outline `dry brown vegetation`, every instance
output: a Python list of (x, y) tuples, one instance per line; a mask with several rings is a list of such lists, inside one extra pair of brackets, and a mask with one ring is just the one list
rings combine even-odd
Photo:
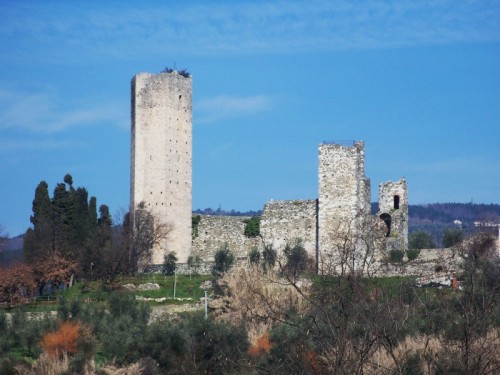
[(79, 336), (80, 326), (80, 322), (69, 322), (67, 321), (62, 323), (56, 331), (46, 333), (42, 339), (42, 347), (49, 357), (60, 357), (73, 354), (77, 351), (77, 341)]
[(464, 243), (460, 253), (464, 260), (462, 274), (463, 290), (444, 289), (425, 292), (403, 283), (391, 288), (374, 286), (369, 278), (352, 275), (334, 277), (314, 276), (314, 283), (305, 275), (298, 279), (288, 277), (280, 262), (274, 271), (265, 272), (259, 267), (240, 269), (225, 275), (218, 282), (222, 295), (210, 303), (216, 317), (233, 325), (245, 326), (252, 345), (249, 351), (252, 367), (256, 373), (356, 374), (494, 374), (500, 372), (500, 331), (498, 326), (500, 277), (498, 262), (490, 257), (494, 244), (488, 236), (481, 236)]
[(230, 273), (225, 274), (218, 282), (223, 291), (223, 296), (210, 302), (210, 308), (214, 310), (214, 317), (228, 321), (231, 325), (246, 325), (249, 339), (252, 344), (257, 344), (257, 340), (268, 332), (274, 325), (287, 319), (287, 312), (293, 310), (299, 313), (306, 313), (308, 306), (307, 299), (308, 287), (297, 289), (285, 279), (280, 277), (274, 272), (263, 272), (255, 266), (251, 268), (240, 268)]

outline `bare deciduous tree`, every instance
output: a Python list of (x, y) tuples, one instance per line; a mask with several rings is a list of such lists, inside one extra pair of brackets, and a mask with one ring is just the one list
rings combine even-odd
[[(143, 269), (149, 261), (151, 256), (151, 252), (154, 247), (165, 241), (174, 228), (174, 224), (163, 222), (157, 218), (150, 212), (145, 207), (142, 202), (134, 213), (131, 223), (129, 222), (129, 263), (133, 273)], [(133, 226), (130, 229), (130, 223)]]
[(319, 269), (321, 274), (331, 274), (346, 275), (354, 273), (367, 276), (372, 276), (373, 271), (372, 266), (375, 261), (376, 252), (382, 249), (385, 236), (385, 229), (382, 221), (377, 218), (363, 212), (359, 212), (349, 219), (335, 221), (331, 227), (323, 229), (326, 231), (325, 238), (329, 248), (322, 249), (319, 259)]
[(5, 269), (0, 269), (0, 302), (5, 303), (8, 308), (28, 302), (36, 290), (36, 284), (34, 275), (32, 270), (29, 266), (22, 264), (18, 264)]

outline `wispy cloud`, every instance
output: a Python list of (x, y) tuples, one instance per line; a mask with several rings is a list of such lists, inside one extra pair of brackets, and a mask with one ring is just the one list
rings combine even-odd
[(202, 99), (196, 104), (197, 116), (196, 123), (212, 123), (217, 121), (245, 116), (266, 111), (272, 107), (272, 100), (269, 96), (263, 95), (244, 97), (239, 97), (223, 95), (217, 97)]
[(127, 58), (143, 54), (154, 55), (175, 54), (206, 54), (271, 52), (377, 48), (464, 42), (500, 41), (500, 2), (476, 0), (465, 1), (447, 0), (432, 0), (413, 1), (407, 0), (345, 1), (286, 1), (245, 4), (231, 2), (212, 4), (156, 4), (147, 6), (121, 5), (119, 10), (115, 4), (99, 4), (98, 8), (72, 4), (49, 7), (43, 3), (11, 4), (0, 9), (0, 41), (16, 38), (16, 44), (10, 54), (29, 53), (28, 44), (46, 49), (46, 58), (65, 59), (83, 54), (97, 58), (109, 56)]
[(59, 98), (53, 92), (33, 93), (14, 92), (5, 90), (0, 90), (0, 129), (12, 129), (28, 131), (36, 133), (58, 133), (75, 127), (96, 125), (104, 122), (116, 124), (121, 127), (124, 122), (128, 128), (128, 121), (124, 115), (126, 109), (122, 108), (118, 105), (113, 103), (101, 103), (93, 107), (68, 109), (60, 109), (62, 105), (58, 105)]

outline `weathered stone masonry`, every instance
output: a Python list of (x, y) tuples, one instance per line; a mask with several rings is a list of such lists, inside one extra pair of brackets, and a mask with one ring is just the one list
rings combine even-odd
[[(261, 238), (249, 239), (244, 236), (245, 217), (201, 216), (198, 232), (198, 237), (193, 240), (193, 253), (208, 261), (212, 260), (214, 253), (226, 243), (238, 258), (245, 258), (254, 247), (262, 251), (264, 243), (281, 252), (287, 244), (293, 244), (296, 240), (300, 240), (311, 258), (316, 259), (320, 269), (329, 272), (340, 272), (339, 259), (344, 256), (349, 270), (364, 271), (363, 257), (368, 251), (372, 252), (370, 262), (378, 267), (383, 263), (390, 249), (403, 250), (407, 249), (408, 219), (407, 186), (404, 178), (397, 182), (387, 182), (379, 185), (380, 211), (377, 215), (371, 215), (370, 192), (370, 181), (366, 178), (364, 170), (364, 142), (354, 142), (350, 144), (323, 143), (319, 147), (319, 199), (313, 200), (270, 201), (264, 207), (260, 223)], [(381, 243), (376, 254), (367, 244), (374, 229), (380, 232), (380, 238), (387, 236)], [(384, 219), (386, 215), (391, 215), (390, 233)], [(327, 270), (321, 268), (329, 262)]]
[[(336, 143), (324, 143), (319, 146), (319, 210), (318, 217), (319, 247), (318, 251), (320, 263), (329, 263), (348, 252), (350, 266), (355, 269), (358, 267), (357, 261), (360, 253), (364, 251), (363, 243), (357, 239), (365, 229), (366, 218), (370, 213), (370, 181), (365, 177), (364, 142), (353, 142), (350, 146)], [(346, 238), (353, 243), (345, 246)]]
[(234, 252), (237, 258), (246, 258), (253, 248), (260, 248), (261, 239), (257, 238), (249, 238), (244, 235), (245, 219), (250, 219), (250, 217), (232, 216), (220, 216), (200, 215), (201, 219), (198, 225), (197, 234), (193, 239), (192, 244), (192, 253), (199, 256), (206, 261), (212, 261), (217, 250), (227, 245), (230, 250)]
[[(406, 250), (408, 242), (408, 198), (406, 181), (388, 182), (379, 185), (379, 200), (380, 212), (375, 216), (370, 215), (370, 181), (365, 175), (364, 142), (340, 143), (324, 143), (319, 146), (318, 169), (319, 186), (318, 199), (269, 202), (265, 205), (261, 219), (261, 237), (247, 238), (244, 234), (244, 217), (202, 216), (197, 229), (197, 235), (192, 237), (191, 219), (192, 215), (192, 79), (174, 72), (169, 73), (152, 74), (146, 73), (137, 74), (132, 81), (131, 174), (131, 203), (132, 221), (134, 211), (141, 204), (154, 215), (155, 220), (173, 227), (167, 238), (153, 249), (150, 264), (158, 265), (163, 263), (164, 254), (169, 251), (175, 251), (180, 263), (185, 263), (191, 254), (200, 256), (206, 261), (211, 261), (215, 252), (226, 244), (235, 254), (237, 258), (245, 258), (254, 247), (262, 251), (263, 244), (271, 245), (278, 251), (297, 240), (301, 240), (308, 254), (320, 264), (324, 264), (326, 259), (340, 259), (348, 236), (350, 249), (347, 260), (351, 269), (363, 267), (360, 262), (363, 253), (367, 253), (366, 239), (362, 239), (375, 219), (385, 229), (386, 239), (379, 250), (379, 261), (389, 249)], [(335, 267), (329, 271), (339, 272)]]
[(132, 90), (131, 169), (131, 212), (133, 213), (140, 203), (144, 204), (146, 209), (154, 215), (155, 219), (174, 228), (165, 239), (152, 249), (151, 264), (162, 264), (166, 251), (175, 251), (180, 262), (185, 262), (191, 252), (192, 174), (192, 78), (180, 75), (175, 71), (171, 73), (150, 74), (146, 73), (137, 74), (132, 81)]
[(299, 239), (310, 257), (316, 259), (317, 239), (317, 200), (294, 200), (292, 201), (275, 201), (269, 202), (265, 205), (261, 219), (260, 226), (261, 235), (266, 243), (272, 245), (274, 249), (283, 249), (288, 244), (292, 244)]
[(387, 249), (408, 249), (408, 190), (406, 181), (404, 178), (396, 182), (388, 182), (379, 184), (379, 208), (378, 217), (383, 220), (386, 226), (386, 232), (387, 238), (385, 244)]

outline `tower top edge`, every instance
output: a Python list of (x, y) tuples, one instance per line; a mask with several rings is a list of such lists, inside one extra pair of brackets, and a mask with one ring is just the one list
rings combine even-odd
[(364, 141), (348, 140), (336, 140), (332, 141), (324, 141), (318, 146), (323, 147), (345, 147), (350, 148), (359, 147), (364, 148)]
[(133, 76), (133, 80), (138, 79), (136, 78), (168, 77), (175, 77), (181, 79), (187, 79), (192, 80), (192, 76), (191, 74), (186, 72), (187, 71), (182, 71), (172, 70), (174, 71), (155, 73), (145, 72), (141, 72), (137, 73)]

